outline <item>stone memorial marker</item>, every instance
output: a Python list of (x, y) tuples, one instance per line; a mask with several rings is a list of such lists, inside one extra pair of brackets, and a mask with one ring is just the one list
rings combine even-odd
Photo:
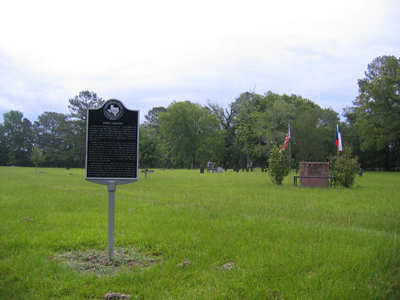
[(300, 186), (305, 187), (329, 187), (329, 162), (300, 162)]

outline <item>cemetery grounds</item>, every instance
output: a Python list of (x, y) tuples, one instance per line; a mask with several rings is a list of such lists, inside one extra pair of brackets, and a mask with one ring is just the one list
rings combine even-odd
[(141, 172), (139, 182), (117, 186), (115, 213), (115, 260), (109, 261), (107, 257), (107, 187), (85, 181), (84, 169), (64, 169), (36, 168), (0, 167), (0, 294), (3, 299), (102, 299), (112, 291), (116, 298), (125, 295), (131, 299), (387, 299), (400, 299), (400, 240), (398, 235), (400, 216), (400, 173), (368, 172), (356, 179), (356, 184), (352, 189), (334, 188), (302, 188), (293, 186), (286, 177), (283, 186), (274, 186), (267, 174), (260, 171), (235, 173), (231, 170), (216, 174), (191, 170), (156, 170), (145, 178)]

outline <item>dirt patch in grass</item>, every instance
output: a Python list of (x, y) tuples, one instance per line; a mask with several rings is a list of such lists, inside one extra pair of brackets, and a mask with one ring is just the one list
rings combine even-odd
[(162, 257), (157, 253), (156, 255), (150, 254), (146, 255), (135, 250), (130, 250), (126, 248), (114, 249), (114, 259), (109, 259), (106, 251), (102, 250), (87, 250), (83, 251), (79, 250), (75, 251), (71, 251), (66, 253), (53, 256), (54, 259), (64, 262), (73, 268), (78, 272), (83, 273), (95, 273), (99, 275), (108, 275), (113, 274), (123, 269), (145, 269), (150, 267), (160, 261)]

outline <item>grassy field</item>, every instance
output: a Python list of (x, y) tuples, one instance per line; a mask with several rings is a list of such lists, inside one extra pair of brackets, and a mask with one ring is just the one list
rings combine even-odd
[(139, 181), (132, 184), (117, 186), (115, 216), (115, 261), (108, 262), (105, 255), (107, 248), (107, 187), (85, 181), (83, 169), (38, 169), (45, 174), (36, 173), (34, 168), (0, 167), (0, 296), (4, 299), (102, 299), (110, 291), (130, 295), (130, 299), (378, 299), (400, 299), (400, 241), (398, 234), (400, 227), (400, 173), (378, 173), (366, 172), (353, 189), (331, 188), (302, 188), (290, 186), (288, 177), (282, 186), (273, 186), (267, 174), (256, 171), (252, 173), (234, 173), (230, 170), (217, 174), (183, 170), (157, 170), (145, 180), (142, 173)]

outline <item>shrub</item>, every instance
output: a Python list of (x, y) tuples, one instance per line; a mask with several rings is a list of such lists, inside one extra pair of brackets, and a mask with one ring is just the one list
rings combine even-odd
[(279, 152), (279, 148), (276, 148), (271, 151), (269, 160), (268, 161), (268, 172), (271, 178), (271, 180), (274, 184), (278, 185), (282, 185), (283, 179), (289, 174), (290, 170), (289, 171), (290, 165), (290, 159), (289, 154), (287, 150), (283, 150), (282, 152)]
[(36, 168), (36, 173), (37, 171), (37, 169), (40, 163), (44, 161), (46, 157), (40, 149), (36, 146), (34, 146), (31, 151), (31, 159), (34, 164)]
[(339, 160), (337, 156), (332, 155), (328, 158), (330, 166), (330, 176), (336, 177), (339, 184), (346, 188), (350, 188), (354, 184), (355, 180), (355, 176), (360, 170), (357, 155), (353, 158), (350, 157), (351, 151), (351, 147), (346, 147), (340, 155)]

